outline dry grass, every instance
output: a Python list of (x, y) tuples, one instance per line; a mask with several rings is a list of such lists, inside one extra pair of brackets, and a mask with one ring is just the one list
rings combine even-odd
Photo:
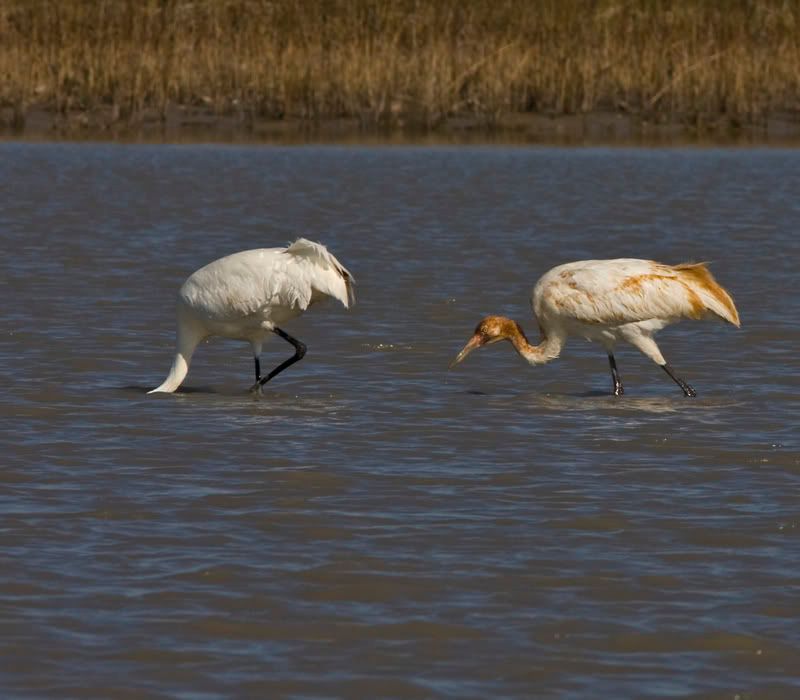
[(656, 120), (690, 122), (723, 117), (732, 122), (757, 123), (773, 112), (800, 114), (800, 2), (793, 0), (396, 0), (0, 0), (0, 105), (21, 119), (33, 105), (60, 112), (107, 110), (115, 121), (133, 121), (146, 112), (164, 115), (170, 105), (204, 105), (218, 113), (250, 117), (317, 119), (356, 116), (364, 125), (404, 123), (433, 128), (454, 115), (470, 115), (489, 125), (512, 113), (574, 114), (598, 111), (625, 111)]

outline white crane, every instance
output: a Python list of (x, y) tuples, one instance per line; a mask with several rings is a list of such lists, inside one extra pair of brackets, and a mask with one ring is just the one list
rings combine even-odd
[(473, 349), (502, 340), (509, 340), (520, 355), (533, 366), (557, 359), (569, 335), (581, 336), (604, 345), (607, 351), (612, 375), (614, 395), (619, 396), (624, 392), (613, 353), (615, 345), (620, 340), (627, 341), (659, 365), (681, 388), (686, 396), (696, 396), (694, 389), (676, 375), (661, 353), (653, 338), (657, 331), (683, 318), (697, 319), (718, 318), (739, 327), (740, 323), (737, 310), (730, 296), (715, 280), (704, 263), (687, 263), (671, 266), (648, 260), (628, 259), (578, 261), (558, 266), (543, 275), (532, 290), (531, 304), (540, 327), (541, 343), (531, 346), (517, 322), (500, 316), (488, 316), (480, 322), (471, 338), (450, 366), (460, 363)]
[[(183, 284), (178, 292), (176, 353), (169, 374), (161, 385), (149, 392), (174, 392), (186, 377), (193, 353), (200, 342), (210, 335), (249, 341), (254, 355), (256, 381), (251, 390), (259, 392), (264, 384), (305, 355), (306, 346), (277, 326), (299, 315), (313, 304), (329, 296), (339, 300), (347, 309), (354, 298), (352, 276), (323, 245), (300, 238), (287, 247), (247, 250), (218, 259), (193, 273)], [(260, 356), (264, 340), (272, 332), (295, 346), (295, 354), (265, 376), (261, 377)]]

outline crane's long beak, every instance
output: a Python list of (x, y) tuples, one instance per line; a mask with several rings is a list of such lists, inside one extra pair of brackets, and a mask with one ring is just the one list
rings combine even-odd
[(456, 357), (449, 365), (448, 369), (452, 369), (456, 365), (462, 361), (467, 355), (475, 349), (483, 345), (483, 340), (481, 336), (475, 333)]

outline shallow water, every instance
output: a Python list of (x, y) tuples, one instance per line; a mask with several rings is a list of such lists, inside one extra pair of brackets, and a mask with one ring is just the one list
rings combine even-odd
[[(0, 472), (0, 683), (3, 697), (326, 698), (720, 697), (777, 698), (798, 696), (800, 531), (798, 410), (800, 150), (760, 150), (139, 146), (0, 143), (0, 279), (4, 285), (0, 347), (4, 460)], [(450, 373), (446, 366), (487, 312), (512, 316), (536, 336), (527, 298), (533, 282), (550, 266), (573, 259), (618, 256), (707, 261), (738, 302), (743, 328), (687, 321), (658, 335), (662, 352), (700, 395), (689, 401), (661, 370), (630, 347), (616, 354), (628, 394), (614, 399), (603, 348), (573, 339), (558, 362), (528, 368), (505, 343), (479, 351)], [(306, 358), (271, 382), (261, 400), (248, 395), (253, 365), (246, 344), (216, 339), (200, 347), (183, 391), (171, 396), (146, 396), (166, 375), (173, 347), (173, 297), (183, 279), (202, 264), (235, 250), (283, 244), (301, 234), (326, 243), (356, 275), (358, 303), (349, 313), (329, 302), (285, 327), (310, 347)], [(266, 346), (262, 362), (269, 369), (292, 353), (277, 339)]]

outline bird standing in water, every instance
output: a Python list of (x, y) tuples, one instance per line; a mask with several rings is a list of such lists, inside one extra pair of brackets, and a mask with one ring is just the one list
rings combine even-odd
[(509, 340), (520, 355), (533, 366), (557, 359), (569, 335), (581, 336), (604, 345), (607, 352), (612, 375), (614, 395), (621, 396), (624, 391), (613, 353), (616, 342), (623, 340), (633, 345), (662, 368), (681, 388), (686, 396), (696, 396), (695, 390), (676, 374), (664, 358), (652, 336), (666, 326), (685, 318), (696, 319), (717, 318), (739, 327), (740, 323), (737, 310), (730, 296), (715, 280), (704, 263), (688, 263), (671, 266), (648, 260), (629, 259), (579, 261), (557, 266), (543, 275), (532, 290), (531, 303), (540, 327), (541, 341), (539, 345), (530, 344), (518, 323), (505, 317), (488, 316), (479, 323), (472, 337), (450, 365), (459, 364), (473, 349), (502, 340)]
[[(175, 392), (187, 375), (192, 356), (198, 344), (208, 336), (218, 336), (244, 340), (250, 343), (254, 357), (256, 382), (250, 390), (259, 392), (264, 384), (305, 355), (306, 346), (277, 326), (299, 315), (313, 304), (327, 297), (337, 298), (347, 309), (353, 300), (353, 277), (323, 245), (300, 238), (287, 247), (242, 251), (214, 261), (193, 273), (180, 288), (178, 296), (176, 353), (169, 374), (161, 385), (149, 392)], [(261, 376), (260, 357), (263, 342), (270, 333), (274, 333), (294, 346), (296, 353), (265, 376)]]

